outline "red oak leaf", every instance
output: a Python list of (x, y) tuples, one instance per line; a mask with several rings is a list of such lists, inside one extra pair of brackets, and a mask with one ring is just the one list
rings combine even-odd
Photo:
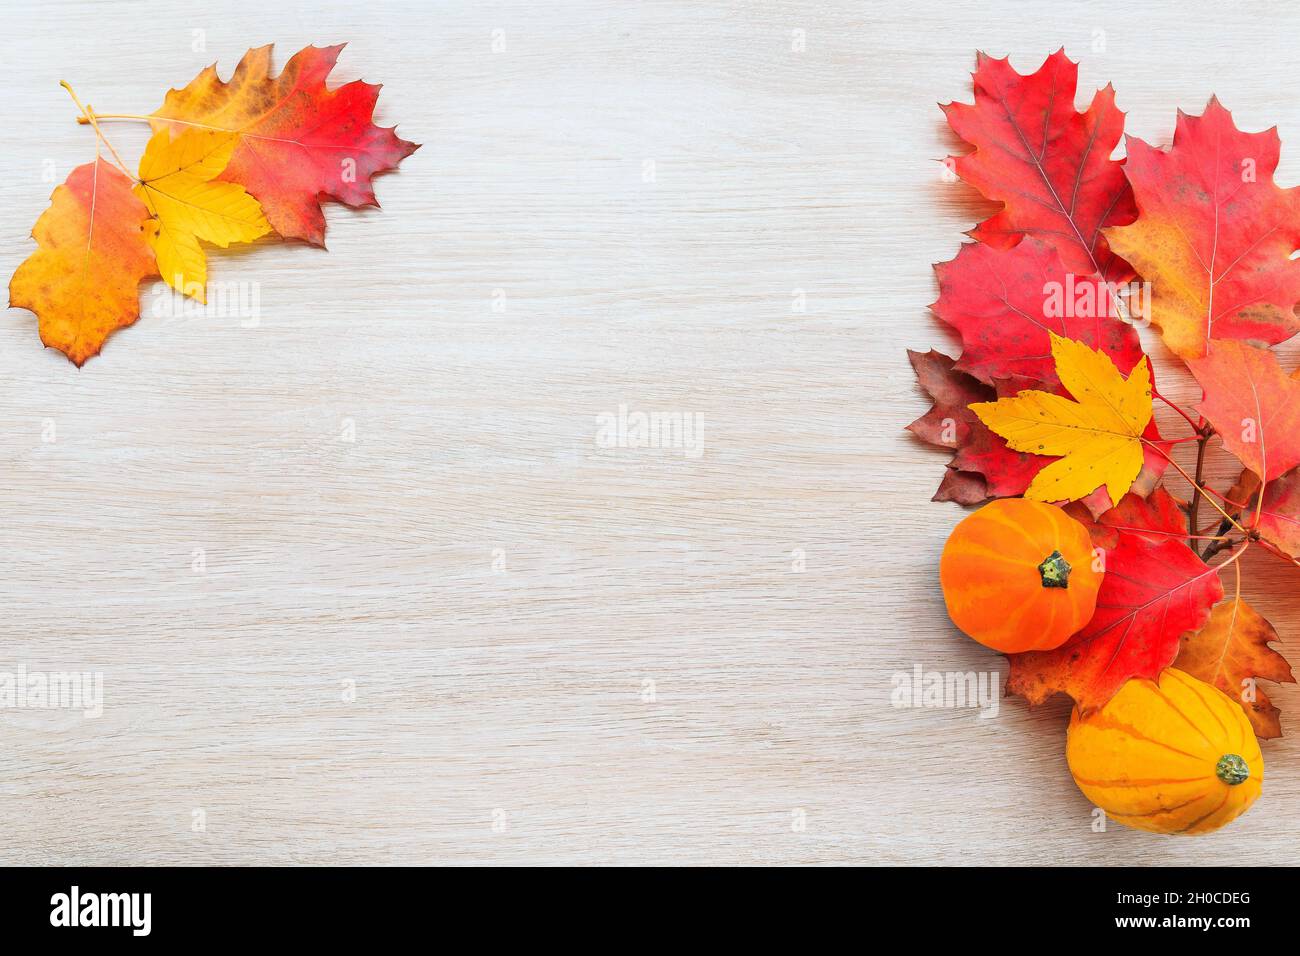
[(1109, 85), (1096, 93), (1087, 112), (1076, 112), (1077, 65), (1058, 50), (1032, 75), (1017, 74), (1006, 58), (996, 59), (978, 53), (974, 82), (975, 105), (952, 103), (942, 107), (953, 130), (976, 150), (952, 161), (956, 173), (988, 198), (1004, 203), (1004, 209), (968, 234), (999, 249), (1012, 247), (1025, 235), (1033, 236), (1056, 248), (1067, 270), (1084, 276), (1094, 274), (1119, 283), (1131, 278), (1132, 268), (1107, 247), (1101, 227), (1131, 223), (1136, 212), (1120, 163), (1110, 158), (1123, 131), (1124, 114), (1115, 107), (1113, 90)]
[(969, 505), (982, 503), (990, 498), (984, 476), (977, 473), (961, 471), (950, 465), (947, 468), (932, 501), (952, 501), (960, 504)]
[(1226, 448), (1250, 470), (1269, 482), (1300, 464), (1300, 382), (1283, 371), (1273, 352), (1230, 341), (1216, 341), (1207, 357), (1188, 359), (1188, 365), (1206, 395), (1197, 408), (1212, 424)]
[[(1216, 569), (1208, 567), (1183, 542), (1171, 539), (1155, 542), (1149, 534), (1120, 531), (1113, 546), (1105, 549), (1105, 570), (1094, 617), (1084, 629), (1054, 650), (1010, 655), (1009, 692), (1023, 696), (1033, 705), (1060, 691), (1069, 694), (1084, 713), (1104, 705), (1130, 677), (1154, 678), (1177, 657), (1180, 635), (1204, 626), (1212, 607), (1224, 594)], [(1150, 519), (1152, 532), (1168, 522), (1167, 506), (1158, 502)]]
[(935, 265), (940, 297), (931, 307), (937, 317), (960, 333), (964, 349), (956, 367), (987, 383), (1014, 376), (1023, 376), (1052, 387), (1059, 383), (1051, 350), (1050, 333), (1075, 339), (1107, 354), (1121, 370), (1131, 369), (1143, 355), (1136, 329), (1114, 315), (1112, 286), (1094, 278), (1079, 277), (1067, 272), (1054, 248), (1029, 237), (1010, 250), (979, 243), (964, 243), (953, 260)]
[(967, 406), (972, 403), (996, 400), (998, 394), (994, 389), (955, 369), (953, 359), (936, 351), (921, 353), (908, 350), (908, 354), (919, 383), (934, 402), (932, 409), (907, 428), (929, 444), (952, 449), (956, 452), (933, 500), (975, 504), (991, 498), (1021, 495), (1035, 474), (1050, 462), (1051, 458), (1015, 452), (1007, 448), (1005, 440), (993, 434)]
[(153, 121), (155, 129), (171, 128), (174, 135), (192, 125), (239, 134), (240, 141), (220, 178), (240, 184), (260, 202), (267, 220), (280, 235), (323, 245), (325, 224), (318, 199), (324, 194), (352, 207), (378, 205), (370, 182), (373, 175), (394, 168), (419, 146), (399, 139), (391, 128), (376, 127), (371, 120), (380, 87), (357, 80), (332, 90), (325, 83), (344, 45), (321, 48), (308, 46), (293, 56), (278, 77), (270, 77), (271, 45), (247, 51), (228, 83), (220, 80), (213, 65), (202, 71), (186, 88), (169, 90)]
[(926, 353), (908, 350), (908, 357), (920, 385), (934, 402), (934, 406), (925, 415), (908, 425), (907, 429), (929, 443), (942, 447), (957, 448), (967, 443), (974, 427), (980, 425), (977, 416), (967, 408), (970, 403), (995, 400), (997, 395), (993, 389), (970, 376), (954, 370), (954, 359), (933, 349)]
[(1179, 111), (1172, 148), (1165, 152), (1129, 136), (1124, 171), (1132, 185), (1139, 210), (1135, 223), (1104, 230), (1113, 250), (1127, 258), (1152, 287), (1151, 316), (1171, 350), (1186, 360), (1206, 356), (1211, 340), (1234, 339), (1276, 344), (1300, 330), (1294, 310), (1300, 298), (1300, 264), (1289, 257), (1300, 245), (1300, 190), (1278, 188), (1273, 181), (1281, 145), (1275, 128), (1256, 134), (1240, 132), (1217, 99), (1211, 99), (1202, 117), (1191, 117)]

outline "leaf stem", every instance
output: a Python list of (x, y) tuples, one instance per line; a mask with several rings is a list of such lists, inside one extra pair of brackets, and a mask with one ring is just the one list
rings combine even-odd
[(1248, 540), (1244, 542), (1243, 547), (1233, 553), (1229, 559), (1215, 569), (1220, 572), (1224, 569), (1238, 561), (1238, 559), (1248, 551), (1252, 542)]
[(1115, 530), (1147, 535), (1161, 535), (1180, 538), (1187, 537), (1192, 539), (1216, 542), (1225, 542), (1235, 540), (1225, 535), (1198, 534), (1189, 536), (1181, 533), (1172, 532), (1137, 526), (1128, 526), (1112, 524), (1107, 524), (1106, 527), (1114, 528)]
[(1164, 396), (1158, 391), (1153, 388), (1153, 393), (1154, 397), (1158, 398), (1184, 418), (1191, 427), (1199, 433), (1202, 431), (1201, 426), (1195, 421), (1179, 406)]
[(129, 179), (138, 182), (138, 178), (129, 171), (115, 148), (103, 133), (97, 121), (97, 117), (90, 106), (84, 106), (73, 89), (67, 81), (60, 80), (60, 84), (69, 94), (82, 114), (77, 119), (90, 123), (98, 139), (106, 146), (118, 167)]
[(1240, 601), (1241, 573), (1240, 564), (1236, 563), (1234, 567), (1236, 574), (1234, 601)]
[[(155, 121), (159, 121), (193, 127), (207, 130), (230, 133), (232, 129), (167, 117), (160, 117), (127, 113), (95, 113), (95, 120), (117, 120), (138, 121), (151, 123)], [(88, 121), (83, 117), (78, 117), (77, 122), (83, 125)]]

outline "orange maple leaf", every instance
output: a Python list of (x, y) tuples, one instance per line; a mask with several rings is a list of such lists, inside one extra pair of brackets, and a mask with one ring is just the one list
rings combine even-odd
[[(1199, 632), (1186, 634), (1174, 666), (1214, 686), (1241, 704), (1258, 735), (1263, 738), (1281, 737), (1279, 712), (1262, 690), (1254, 687), (1257, 678), (1278, 682), (1296, 682), (1290, 667), (1284, 656), (1267, 645), (1281, 640), (1272, 625), (1238, 597), (1221, 603), (1212, 610), (1209, 621)], [(1252, 691), (1248, 700), (1243, 697), (1246, 687)]]
[(240, 140), (219, 179), (243, 185), (260, 203), (271, 226), (284, 238), (299, 238), (323, 247), (325, 224), (318, 199), (324, 194), (352, 207), (378, 206), (371, 183), (372, 175), (394, 168), (419, 146), (396, 137), (393, 128), (376, 127), (371, 120), (380, 87), (357, 80), (332, 90), (324, 85), (344, 45), (320, 48), (309, 46), (295, 54), (277, 77), (270, 77), (271, 45), (248, 50), (228, 83), (219, 78), (214, 64), (203, 70), (186, 88), (168, 91), (162, 107), (154, 113), (154, 130), (169, 129), (176, 135), (190, 126), (239, 134)]
[(27, 309), (37, 315), (42, 343), (65, 353), (78, 367), (99, 352), (106, 338), (116, 330), (134, 323), (139, 317), (138, 283), (157, 274), (155, 257), (148, 241), (152, 224), (148, 209), (132, 192), (132, 181), (102, 159), (75, 168), (64, 183), (53, 191), (50, 206), (39, 218), (31, 232), (39, 247), (15, 272), (10, 283), (10, 306)]

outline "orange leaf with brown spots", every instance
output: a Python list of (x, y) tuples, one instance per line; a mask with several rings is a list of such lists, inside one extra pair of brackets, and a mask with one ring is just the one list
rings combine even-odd
[(1102, 229), (1113, 250), (1126, 258), (1152, 287), (1151, 317), (1169, 348), (1185, 360), (1209, 355), (1211, 340), (1230, 339), (1277, 344), (1300, 330), (1294, 307), (1300, 302), (1300, 263), (1290, 257), (1300, 246), (1300, 188), (1279, 188), (1272, 179), (1280, 157), (1280, 141), (1275, 127), (1259, 134), (1238, 131), (1229, 112), (1213, 97), (1201, 117), (1179, 113), (1172, 148), (1163, 151), (1129, 136), (1124, 173), (1131, 184), (1140, 214), (1135, 222)]

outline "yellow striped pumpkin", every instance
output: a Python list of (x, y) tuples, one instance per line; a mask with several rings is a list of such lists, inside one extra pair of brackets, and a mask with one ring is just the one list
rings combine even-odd
[(1261, 792), (1264, 768), (1259, 744), (1242, 707), (1212, 685), (1170, 667), (1162, 672), (1158, 683), (1144, 679), (1130, 679), (1106, 705), (1083, 718), (1075, 709), (1067, 736), (1067, 758), (1072, 775), (1083, 793), (1115, 820), (1127, 826), (1160, 833), (1201, 834), (1217, 830), (1244, 812)]

